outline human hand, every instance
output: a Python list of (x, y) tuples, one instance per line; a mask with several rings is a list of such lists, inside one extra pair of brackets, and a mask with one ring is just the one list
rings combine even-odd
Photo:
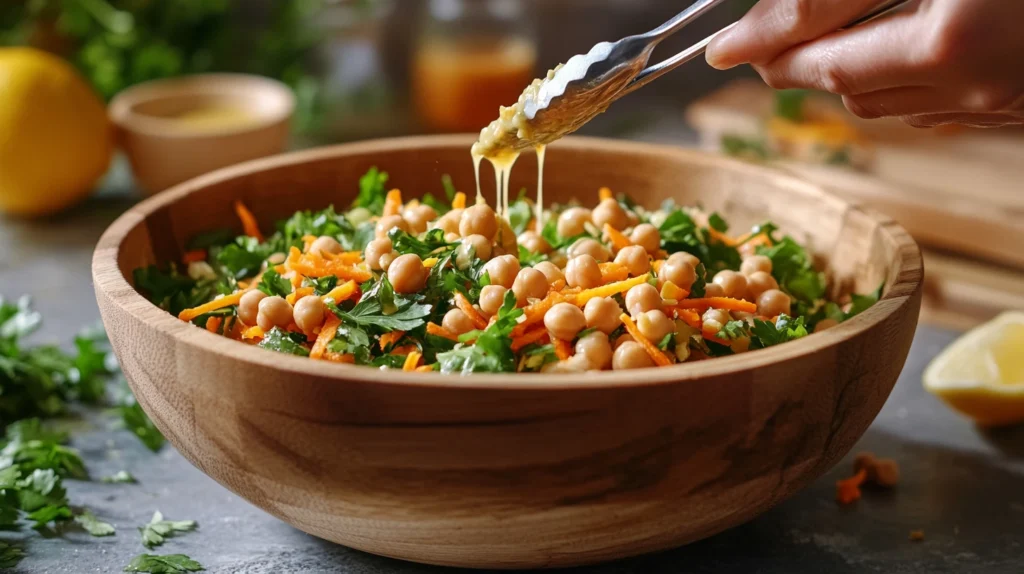
[(1017, 0), (918, 0), (908, 10), (845, 30), (838, 29), (878, 6), (880, 0), (762, 0), (732, 29), (717, 37), (708, 47), (707, 60), (714, 68), (725, 69), (749, 62), (771, 88), (807, 88), (841, 95), (848, 110), (864, 119), (897, 116), (915, 128), (954, 123), (984, 128), (1024, 123), (1024, 42), (1024, 2)]

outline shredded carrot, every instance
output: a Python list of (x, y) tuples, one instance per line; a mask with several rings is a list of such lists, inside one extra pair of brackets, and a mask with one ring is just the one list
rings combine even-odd
[(708, 230), (709, 236), (714, 240), (719, 243), (730, 246), (733, 246), (738, 244), (737, 240), (722, 233), (714, 229), (709, 227)]
[(426, 333), (445, 338), (453, 341), (458, 342), (458, 336), (443, 327), (429, 321), (426, 328)]
[(629, 274), (628, 268), (621, 264), (612, 262), (608, 262), (604, 263), (600, 263), (599, 267), (601, 271), (603, 284), (608, 284), (622, 281), (628, 278)]
[(633, 337), (636, 342), (640, 343), (657, 366), (668, 366), (672, 364), (671, 359), (667, 356), (650, 341), (642, 335), (636, 325), (628, 314), (622, 313), (620, 318), (628, 333)]
[(703, 322), (700, 316), (695, 311), (688, 309), (679, 309), (675, 309), (676, 316), (692, 328), (701, 330), (703, 326)]
[(417, 346), (412, 344), (408, 344), (402, 346), (393, 348), (390, 353), (392, 355), (407, 355), (410, 353), (418, 350)]
[(409, 372), (410, 371), (414, 371), (422, 358), (422, 353), (415, 351), (411, 351), (407, 356), (405, 362), (403, 366), (403, 371)]
[(211, 317), (207, 320), (206, 327), (207, 331), (214, 333), (219, 333), (220, 328), (223, 324), (223, 319), (220, 317)]
[(757, 309), (757, 305), (751, 302), (727, 297), (713, 297), (707, 298), (690, 299), (679, 301), (676, 306), (683, 309), (702, 309), (711, 308), (731, 311), (751, 313), (756, 313)]
[(311, 249), (312, 245), (317, 239), (317, 237), (312, 235), (304, 235), (301, 239), (304, 245), (303, 248), (303, 252), (307, 252)]
[(852, 477), (842, 480), (837, 481), (836, 498), (837, 502), (844, 505), (853, 503), (861, 497), (861, 492), (860, 487), (865, 481), (867, 477), (867, 473), (866, 469), (861, 469)]
[(610, 297), (616, 294), (624, 293), (634, 286), (644, 283), (650, 278), (650, 274), (645, 275), (625, 280), (607, 284), (600, 287), (585, 290), (579, 293), (575, 297), (575, 305), (582, 307), (591, 299), (599, 297)]
[(547, 329), (542, 326), (542, 327), (531, 330), (512, 340), (511, 349), (516, 352), (529, 345), (542, 340), (548, 335)]
[(602, 201), (609, 199), (613, 199), (613, 194), (611, 189), (607, 187), (603, 187), (599, 189), (599, 199)]
[(349, 299), (357, 292), (358, 287), (355, 281), (349, 281), (336, 287), (322, 297), (322, 300), (333, 299), (336, 303), (340, 303)]
[(247, 340), (258, 339), (262, 339), (265, 334), (261, 328), (257, 326), (253, 326), (245, 330), (242, 334), (242, 339)]
[(362, 283), (372, 278), (372, 273), (363, 267), (354, 265), (340, 261), (328, 261), (316, 255), (294, 256), (297, 251), (294, 247), (285, 267), (305, 277), (323, 277), (332, 275), (344, 280), (350, 280)]
[(663, 299), (680, 300), (684, 299), (689, 296), (689, 291), (681, 288), (671, 281), (665, 281), (662, 287), (660, 294)]
[(733, 342), (729, 340), (721, 338), (717, 336), (718, 331), (706, 330), (702, 328), (701, 330), (701, 334), (704, 340), (731, 347)]
[(403, 331), (391, 331), (380, 336), (379, 345), (382, 351), (387, 347), (394, 344), (404, 336), (405, 332)]
[(552, 291), (561, 291), (565, 289), (566, 285), (566, 281), (563, 279), (557, 279), (551, 284), (550, 289)]
[(567, 298), (563, 293), (552, 291), (543, 299), (523, 308), (523, 314), (524, 320), (514, 327), (511, 333), (513, 339), (526, 333), (528, 327), (543, 320), (544, 315), (557, 303), (565, 302)]
[(310, 358), (315, 359), (322, 359), (327, 351), (327, 346), (334, 338), (341, 323), (340, 319), (333, 313), (330, 313), (314, 344), (310, 354)]
[(401, 191), (397, 189), (393, 189), (387, 193), (383, 210), (383, 216), (397, 215), (401, 212), (402, 202), (402, 196)]
[(187, 251), (182, 258), (183, 263), (187, 265), (188, 264), (206, 261), (208, 253), (205, 249), (197, 249), (195, 250)]
[(326, 352), (323, 357), (324, 360), (331, 362), (341, 363), (348, 364), (355, 364), (355, 357), (353, 354), (343, 353)]
[(314, 294), (314, 289), (311, 287), (301, 287), (296, 289), (285, 298), (289, 303), (293, 305), (299, 300), (305, 297), (310, 296)]
[(234, 204), (235, 211), (243, 226), (244, 233), (248, 236), (255, 238), (261, 243), (265, 240), (260, 231), (257, 220), (250, 210), (247, 208), (241, 200), (236, 200)]
[(454, 196), (452, 202), (452, 209), (464, 209), (466, 205), (466, 197), (465, 193), (461, 192), (457, 192)]
[(574, 350), (571, 342), (560, 339), (554, 338), (553, 342), (555, 353), (559, 360), (567, 360), (571, 358)]
[(652, 267), (655, 271), (656, 273), (660, 273), (661, 269), (661, 267), (665, 264), (665, 260), (663, 259), (657, 259), (652, 262)]
[(473, 323), (476, 329), (486, 329), (488, 324), (487, 321), (480, 312), (476, 310), (465, 296), (460, 292), (456, 292), (454, 298), (456, 304), (470, 319)]
[(304, 279), (303, 275), (297, 272), (293, 272), (290, 279), (292, 284), (293, 290), (296, 290), (300, 288), (302, 284)]
[(414, 370), (417, 372), (433, 372), (434, 368), (430, 365), (423, 365), (418, 367)]
[(604, 226), (604, 231), (615, 250), (621, 250), (634, 244), (623, 234), (614, 228), (607, 222)]
[(238, 305), (242, 297), (247, 291), (238, 291), (230, 295), (225, 296), (194, 308), (183, 310), (178, 317), (184, 321), (189, 322), (200, 316), (222, 308)]
[(436, 257), (432, 257), (423, 260), (422, 263), (424, 267), (428, 269), (434, 267), (438, 263), (439, 259)]

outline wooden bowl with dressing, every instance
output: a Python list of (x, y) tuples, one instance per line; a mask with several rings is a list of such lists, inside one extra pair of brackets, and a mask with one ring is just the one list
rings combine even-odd
[(294, 95), (286, 85), (268, 78), (238, 74), (206, 74), (148, 82), (126, 89), (110, 102), (109, 114), (118, 131), (118, 142), (128, 156), (137, 184), (148, 196), (194, 177), (226, 166), (279, 153), (285, 150), (295, 103)]
[[(571, 566), (609, 560), (680, 546), (752, 519), (820, 476), (847, 453), (878, 413), (903, 367), (915, 331), (921, 299), (922, 262), (918, 248), (902, 228), (883, 216), (848, 204), (813, 185), (771, 170), (704, 153), (651, 145), (570, 137), (548, 149), (546, 191), (552, 202), (591, 198), (604, 185), (652, 206), (667, 198), (720, 211), (740, 228), (770, 219), (828, 261), (833, 285), (865, 292), (885, 283), (881, 302), (840, 326), (794, 342), (749, 353), (657, 369), (565, 375), (485, 375), (465, 377), (387, 371), (314, 361), (251, 347), (195, 328), (153, 306), (131, 286), (133, 268), (179, 259), (188, 238), (235, 222), (231, 202), (241, 198), (266, 227), (296, 210), (348, 205), (358, 191), (357, 178), (373, 165), (390, 172), (392, 184), (412, 196), (439, 189), (441, 174), (449, 173), (464, 190), (473, 185), (468, 136), (440, 136), (349, 144), (255, 161), (201, 177), (141, 203), (116, 221), (99, 242), (92, 265), (98, 301), (110, 339), (138, 400), (171, 442), (197, 467), (245, 499), (308, 533), (371, 553), (432, 564), (503, 568)], [(513, 175), (512, 189), (535, 185), (535, 159), (524, 156)]]

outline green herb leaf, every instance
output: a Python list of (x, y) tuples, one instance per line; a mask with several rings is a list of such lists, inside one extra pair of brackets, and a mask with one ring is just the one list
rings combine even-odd
[(728, 340), (734, 340), (750, 336), (750, 325), (745, 321), (735, 320), (733, 321), (729, 321), (716, 335), (718, 338)]
[(59, 476), (83, 479), (87, 479), (88, 475), (79, 453), (74, 449), (63, 445), (67, 439), (66, 435), (48, 432), (42, 429), (39, 419), (27, 419), (11, 424), (7, 429), (8, 442), (0, 452), (0, 466), (6, 467), (16, 465), (25, 473), (40, 470), (50, 470)]
[(322, 297), (338, 286), (338, 278), (332, 275), (319, 278), (304, 278), (303, 283), (303, 287), (312, 287), (316, 296)]
[(752, 335), (751, 349), (756, 349), (769, 347), (791, 341), (808, 335), (803, 316), (794, 320), (786, 315), (780, 315), (774, 323), (755, 318), (751, 331)]
[(517, 324), (516, 320), (524, 312), (517, 308), (515, 295), (510, 291), (506, 293), (505, 299), (495, 321), (484, 330), (477, 332), (475, 342), (471, 345), (465, 345), (448, 352), (438, 354), (437, 359), (442, 373), (516, 372), (515, 354), (511, 350), (511, 333)]
[(105, 483), (137, 483), (137, 479), (132, 474), (125, 470), (121, 470), (112, 475), (103, 477), (100, 480)]
[(225, 245), (231, 242), (235, 236), (234, 232), (229, 229), (222, 229), (200, 234), (193, 237), (187, 244), (186, 249), (189, 250), (207, 249), (212, 247)]
[(0, 542), (0, 568), (13, 568), (24, 558), (25, 554), (24, 550), (20, 547), (7, 542)]
[(236, 238), (234, 243), (227, 245), (217, 253), (216, 260), (233, 278), (238, 279), (254, 276), (259, 272), (267, 258), (275, 251), (269, 243), (261, 244), (256, 238), (244, 236)]
[(269, 296), (276, 296), (285, 297), (292, 293), (292, 286), (291, 282), (283, 277), (276, 271), (272, 268), (268, 268), (263, 274), (260, 282), (257, 286), (258, 290)]
[(874, 292), (864, 295), (853, 294), (851, 308), (845, 315), (844, 320), (851, 318), (861, 313), (879, 301), (881, 298), (884, 287), (884, 281)]
[(456, 194), (457, 190), (450, 175), (448, 174), (442, 174), (442, 185), (446, 196), (449, 203), (453, 201)]
[(784, 291), (805, 305), (810, 306), (825, 296), (826, 286), (824, 276), (813, 268), (813, 260), (806, 250), (791, 238), (787, 236), (771, 247), (759, 247), (756, 253), (769, 257), (772, 262), (772, 274)]
[(795, 122), (800, 122), (804, 121), (804, 104), (810, 92), (803, 89), (791, 89), (787, 90), (779, 90), (775, 92), (775, 103), (774, 112), (775, 116)]
[(416, 254), (422, 259), (433, 257), (439, 257), (456, 248), (460, 243), (448, 243), (444, 237), (445, 233), (441, 228), (433, 229), (425, 233), (421, 239), (398, 228), (393, 228), (388, 235), (392, 242), (394, 250), (400, 254)]
[(160, 555), (142, 554), (137, 556), (124, 568), (124, 572), (139, 572), (155, 574), (176, 574), (201, 571), (205, 569), (197, 562), (184, 554)]
[(769, 159), (771, 155), (765, 142), (757, 139), (750, 139), (732, 135), (723, 135), (720, 142), (723, 153), (730, 156), (740, 158), (747, 158), (755, 160), (765, 160)]
[(368, 210), (375, 215), (382, 215), (386, 194), (385, 186), (389, 178), (388, 174), (379, 170), (375, 165), (365, 175), (360, 178), (359, 185), (359, 192), (357, 197), (353, 204), (353, 207), (362, 207)]
[(258, 346), (262, 348), (282, 353), (305, 357), (309, 356), (310, 351), (301, 344), (305, 341), (305, 336), (301, 334), (287, 332), (275, 327), (266, 333)]
[(129, 392), (124, 403), (118, 407), (121, 417), (126, 429), (133, 433), (151, 452), (158, 452), (165, 442), (165, 438), (152, 422), (142, 408)]
[(534, 213), (533, 207), (525, 198), (526, 191), (525, 188), (520, 190), (519, 194), (516, 200), (510, 204), (508, 217), (510, 225), (516, 235), (520, 235), (526, 231)]
[(729, 228), (728, 224), (724, 219), (718, 212), (714, 212), (708, 217), (709, 226), (716, 231), (722, 233), (726, 233)]
[(160, 511), (155, 511), (151, 521), (143, 527), (139, 528), (142, 538), (142, 542), (146, 547), (151, 549), (156, 546), (162, 545), (166, 538), (173, 536), (176, 532), (185, 532), (197, 529), (197, 523), (191, 520), (179, 521), (166, 521)]
[(82, 526), (88, 533), (95, 537), (100, 537), (114, 535), (116, 531), (113, 525), (99, 520), (94, 514), (87, 510), (74, 517), (75, 522)]

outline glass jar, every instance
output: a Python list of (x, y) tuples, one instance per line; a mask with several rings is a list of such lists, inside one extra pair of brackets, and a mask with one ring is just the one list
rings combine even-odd
[(499, 105), (512, 105), (535, 76), (537, 53), (532, 14), (526, 0), (429, 0), (428, 13), (417, 42), (412, 64), (411, 99), (421, 125), (429, 131), (452, 132), (477, 132), (497, 117)]

